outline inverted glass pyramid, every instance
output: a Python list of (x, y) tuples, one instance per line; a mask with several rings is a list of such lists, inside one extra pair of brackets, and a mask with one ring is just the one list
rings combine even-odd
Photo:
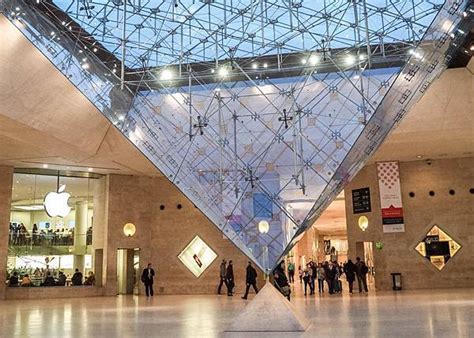
[(221, 0), (197, 1), (4, 1), (4, 13), (76, 86), (146, 156), (232, 241), (261, 268), (269, 272), (363, 165), (392, 129), (446, 67), (458, 41), (466, 34), (463, 25), (469, 24), (472, 13), (467, 1), (278, 1), (274, 0), (242, 1)]

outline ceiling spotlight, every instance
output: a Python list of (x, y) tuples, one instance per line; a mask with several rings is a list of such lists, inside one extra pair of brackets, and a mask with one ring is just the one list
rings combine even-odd
[(89, 64), (87, 63), (83, 63), (85, 64), (82, 64), (81, 68), (82, 66), (82, 69), (89, 69)]
[(301, 62), (304, 66), (307, 62), (306, 58), (305, 57), (304, 59), (301, 60)]
[(420, 155), (416, 155), (416, 158), (420, 159), (421, 158), (424, 156)]
[(252, 66), (253, 69), (257, 69), (258, 68), (258, 64), (257, 63), (253, 63)]
[(82, 62), (86, 62), (87, 60), (87, 58), (83, 58), (82, 61)]
[(268, 68), (268, 64), (266, 63), (264, 63), (263, 66), (264, 68)]
[(470, 47), (470, 51), (474, 51), (474, 45), (473, 43)]
[(48, 168), (48, 164), (43, 164), (42, 167), (44, 168)]
[(214, 73), (215, 71), (215, 69), (211, 69), (211, 73)]
[(163, 81), (170, 80), (173, 78), (173, 73), (172, 71), (168, 69), (165, 69), (161, 71), (160, 76), (160, 80), (165, 80)]
[(360, 54), (359, 56), (359, 60), (362, 61), (366, 59), (366, 55), (364, 54)]
[(91, 172), (93, 171), (93, 168), (88, 168), (88, 171)]
[(66, 23), (65, 21), (62, 21), (62, 22), (63, 27)]
[(93, 51), (96, 52), (99, 50), (97, 48), (93, 48)]
[(51, 36), (55, 35), (55, 32), (53, 30), (50, 34)]
[(356, 58), (352, 55), (350, 54), (346, 56), (346, 60), (345, 60), (348, 65), (352, 65), (356, 62)]
[(227, 68), (225, 67), (223, 67), (219, 69), (218, 74), (223, 77), (227, 76), (229, 72)]

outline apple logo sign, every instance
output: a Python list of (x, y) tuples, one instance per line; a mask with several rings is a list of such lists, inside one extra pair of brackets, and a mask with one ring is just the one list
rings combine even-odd
[(70, 193), (64, 192), (65, 188), (65, 185), (61, 185), (57, 192), (50, 192), (45, 196), (44, 201), (44, 205), (46, 213), (51, 217), (55, 217), (57, 216), (61, 217), (65, 217), (71, 212), (71, 208), (68, 204), (68, 200), (70, 197)]

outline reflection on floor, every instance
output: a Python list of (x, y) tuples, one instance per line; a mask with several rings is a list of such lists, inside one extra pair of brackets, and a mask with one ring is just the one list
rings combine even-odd
[[(256, 334), (223, 334), (226, 325), (233, 320), (246, 303), (237, 295), (233, 297), (221, 296), (156, 296), (151, 299), (130, 296), (63, 300), (0, 301), (0, 337), (131, 337), (135, 336), (166, 337), (208, 337), (231, 336), (256, 337)], [(310, 329), (305, 334), (270, 334), (261, 336), (282, 337), (312, 337), (316, 336), (329, 337), (385, 337), (389, 336), (412, 337), (467, 337), (474, 334), (474, 289), (462, 289), (410, 291), (361, 294), (320, 295), (303, 297), (297, 287), (292, 301), (312, 322)]]

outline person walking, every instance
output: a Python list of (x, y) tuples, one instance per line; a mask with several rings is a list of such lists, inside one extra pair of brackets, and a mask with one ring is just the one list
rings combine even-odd
[(319, 263), (317, 269), (318, 290), (319, 293), (324, 293), (324, 281), (326, 277), (325, 274), (325, 270), (322, 265), (322, 263)]
[(246, 273), (246, 290), (244, 295), (241, 299), (247, 299), (250, 288), (250, 286), (252, 286), (256, 294), (258, 294), (258, 289), (256, 284), (257, 276), (257, 272), (255, 268), (253, 267), (251, 262), (249, 260)]
[(155, 272), (153, 268), (151, 263), (148, 263), (147, 268), (144, 269), (142, 273), (141, 280), (144, 283), (145, 287), (146, 296), (149, 297), (154, 295), (153, 284), (154, 282)]
[(310, 272), (308, 271), (312, 271), (308, 268), (310, 267), (308, 267), (304, 269), (303, 274), (303, 278), (302, 278), (304, 282), (304, 294), (306, 297), (307, 293), (307, 288), (309, 284), (310, 286), (310, 296), (312, 293), (311, 294), (310, 276)]
[(294, 283), (295, 268), (295, 264), (291, 262), (289, 262), (288, 265), (288, 269), (289, 283)]
[(367, 281), (367, 277), (368, 269), (365, 263), (366, 262), (361, 261), (360, 257), (356, 257), (356, 272), (358, 284), (359, 292), (360, 294), (364, 288), (364, 292), (368, 292)]
[(223, 259), (220, 265), (220, 280), (217, 292), (218, 295), (221, 295), (221, 291), (224, 283), (227, 287), (226, 277), (227, 269), (226, 265), (226, 261), (227, 260)]
[(310, 274), (310, 278), (311, 286), (310, 284), (311, 294), (314, 295), (315, 293), (315, 282), (317, 278), (317, 266), (315, 262), (311, 261), (309, 264), (309, 267), (311, 271)]
[(300, 283), (300, 284), (303, 283), (303, 274), (304, 272), (301, 266), (298, 267), (298, 272)]
[(346, 277), (349, 287), (349, 293), (352, 294), (353, 292), (353, 284), (355, 280), (356, 271), (356, 267), (354, 263), (353, 263), (351, 259), (350, 258), (346, 264), (345, 263), (344, 270), (345, 275), (346, 273)]
[(233, 290), (235, 286), (233, 268), (233, 263), (230, 259), (226, 270), (227, 294), (229, 296), (233, 296)]
[(333, 263), (333, 262), (330, 261), (328, 265), (328, 267), (326, 271), (326, 275), (329, 288), (329, 294), (334, 294), (335, 292), (335, 281), (337, 273), (336, 269)]

